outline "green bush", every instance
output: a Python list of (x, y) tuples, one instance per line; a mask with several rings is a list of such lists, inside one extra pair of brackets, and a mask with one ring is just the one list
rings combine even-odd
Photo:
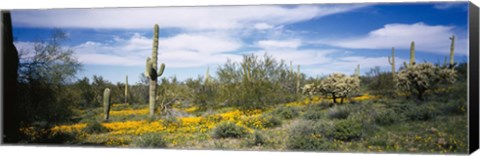
[(239, 126), (232, 122), (226, 121), (228, 122), (223, 122), (217, 125), (213, 130), (213, 138), (239, 138), (243, 137), (248, 133), (246, 128), (242, 126)]
[(266, 143), (266, 139), (264, 135), (260, 132), (259, 131), (255, 131), (246, 141), (247, 145), (250, 146), (257, 146), (264, 145)]
[(467, 105), (465, 101), (465, 100), (462, 99), (460, 100), (449, 101), (445, 103), (441, 103), (439, 107), (439, 109), (442, 113), (442, 114), (446, 115), (450, 114), (457, 115), (465, 114), (467, 110)]
[(282, 124), (282, 122), (279, 118), (274, 116), (269, 115), (267, 116), (263, 116), (265, 120), (264, 126), (265, 128), (269, 128), (278, 126)]
[(390, 125), (394, 123), (396, 123), (404, 119), (403, 115), (399, 114), (398, 115), (395, 111), (388, 109), (387, 110), (383, 110), (377, 113), (374, 117), (375, 123), (379, 124), (380, 125)]
[(349, 116), (350, 112), (350, 109), (348, 107), (344, 106), (336, 106), (334, 107), (329, 109), (328, 113), (328, 117), (331, 119), (345, 119)]
[(292, 119), (298, 116), (299, 115), (299, 111), (296, 108), (292, 107), (280, 107), (276, 109), (272, 112), (272, 113), (277, 116), (279, 116), (283, 119)]
[(172, 126), (179, 125), (181, 124), (179, 120), (175, 117), (168, 116), (170, 117), (165, 117), (163, 120), (163, 124), (166, 126)]
[(317, 122), (305, 121), (307, 122), (302, 122), (296, 125), (289, 129), (287, 141), (287, 148), (293, 150), (298, 150), (317, 151), (321, 150), (322, 151), (331, 149), (331, 141), (324, 135), (328, 129), (332, 126), (327, 124)]
[(407, 110), (404, 113), (407, 119), (411, 121), (426, 121), (434, 118), (438, 113), (438, 112), (434, 105), (430, 104), (423, 104), (419, 106), (413, 106), (411, 107)]
[(327, 135), (337, 140), (348, 141), (358, 139), (362, 136), (363, 132), (363, 127), (361, 123), (357, 121), (349, 119), (347, 120), (341, 120), (335, 123), (334, 124), (333, 128), (328, 130)]
[(145, 134), (139, 137), (134, 141), (134, 145), (137, 147), (148, 148), (163, 148), (167, 147), (167, 143), (164, 138), (162, 134), (155, 133), (151, 133), (149, 134)]
[(308, 110), (303, 116), (304, 119), (311, 120), (318, 120), (322, 118), (323, 118), (323, 113), (317, 110)]
[(90, 121), (87, 125), (83, 130), (87, 133), (93, 134), (100, 133), (108, 132), (109, 130), (109, 129), (105, 127), (100, 123), (97, 121)]

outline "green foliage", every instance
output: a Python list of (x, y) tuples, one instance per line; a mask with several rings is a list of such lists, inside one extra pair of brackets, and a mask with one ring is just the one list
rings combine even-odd
[(18, 70), (18, 76), (17, 95), (18, 101), (16, 110), (8, 110), (17, 113), (18, 122), (24, 126), (36, 121), (46, 121), (54, 123), (69, 120), (73, 116), (72, 108), (79, 103), (77, 100), (79, 96), (66, 84), (71, 84), (77, 72), (81, 69), (81, 65), (73, 55), (73, 51), (62, 46), (62, 42), (67, 39), (66, 33), (58, 29), (53, 29), (52, 36), (48, 41), (34, 43), (34, 47), (32, 51), (22, 50), (19, 55), (20, 63)]
[(226, 121), (228, 122), (223, 122), (219, 124), (213, 129), (213, 133), (212, 137), (215, 138), (239, 138), (243, 137), (248, 134), (248, 132), (246, 128), (242, 126), (239, 126), (232, 122)]
[(439, 86), (439, 84), (453, 84), (456, 79), (456, 71), (452, 69), (438, 67), (430, 63), (419, 64), (409, 65), (398, 72), (396, 82), (397, 86), (400, 90), (409, 92), (411, 94), (416, 95), (417, 100), (424, 101), (424, 94), (428, 91), (435, 91)]
[[(244, 109), (253, 109), (257, 108), (262, 109), (275, 104), (283, 103), (293, 101), (297, 99), (299, 94), (296, 94), (296, 86), (298, 82), (295, 81), (296, 77), (298, 78), (298, 74), (294, 74), (294, 71), (289, 71), (283, 61), (278, 61), (266, 54), (261, 59), (257, 56), (252, 54), (253, 55), (244, 55), (242, 62), (236, 63), (229, 61), (218, 68), (217, 72), (220, 90), (219, 101), (228, 105)], [(303, 80), (304, 75), (300, 74), (301, 80)]]
[(355, 120), (349, 119), (345, 120), (340, 120), (334, 123), (334, 124), (333, 128), (328, 130), (327, 135), (337, 140), (348, 141), (355, 140), (353, 139), (358, 139), (362, 136), (363, 132), (363, 127), (361, 123)]
[(108, 129), (102, 125), (102, 124), (97, 121), (90, 121), (90, 122), (86, 124), (88, 125), (82, 130), (86, 132), (86, 133), (93, 134), (108, 132), (110, 130)]
[(331, 150), (331, 142), (329, 138), (325, 135), (327, 131), (331, 128), (331, 125), (325, 123), (319, 122), (300, 122), (289, 129), (287, 141), (286, 145), (288, 149), (295, 150), (320, 151)]
[(278, 117), (270, 115), (264, 115), (266, 116), (262, 116), (265, 120), (264, 127), (267, 128), (276, 127), (281, 125), (282, 123), (281, 119), (278, 118)]
[(381, 71), (379, 66), (370, 69), (370, 71), (366, 72), (366, 76), (362, 78), (362, 86), (365, 86), (371, 94), (389, 97), (393, 97), (395, 94), (395, 83), (393, 74), (392, 74), (388, 72), (383, 72)]
[(202, 79), (200, 76), (197, 80), (191, 79), (187, 79), (185, 83), (192, 92), (190, 96), (191, 101), (201, 110), (205, 110), (209, 108), (215, 108), (218, 106), (216, 100), (218, 96), (218, 87), (216, 86), (220, 85), (212, 78), (208, 78), (206, 77), (204, 82), (202, 84)]
[(380, 125), (389, 125), (400, 122), (400, 121), (404, 120), (404, 118), (403, 114), (398, 114), (394, 111), (390, 109), (386, 109), (384, 110), (380, 110), (374, 117), (375, 123), (379, 124)]
[(299, 114), (299, 110), (297, 108), (285, 106), (282, 106), (272, 111), (272, 113), (274, 116), (278, 116), (283, 119), (292, 119), (298, 116)]
[(147, 148), (163, 148), (167, 147), (167, 142), (164, 138), (163, 134), (153, 133), (149, 133), (151, 134), (145, 134), (139, 137), (133, 142), (134, 146), (138, 147)]
[(346, 106), (335, 106), (331, 108), (328, 111), (328, 117), (331, 119), (345, 119), (350, 115), (351, 109)]
[(318, 120), (324, 118), (325, 116), (321, 111), (313, 109), (309, 109), (309, 110), (304, 113), (306, 114), (303, 114), (303, 118), (309, 120)]
[(247, 146), (258, 146), (263, 145), (267, 143), (267, 140), (265, 136), (262, 132), (258, 131), (254, 131), (254, 133), (247, 138), (246, 139)]
[(408, 108), (404, 113), (407, 119), (411, 121), (425, 121), (430, 120), (437, 116), (438, 115), (438, 111), (435, 105), (431, 103), (426, 103), (428, 104), (424, 104), (417, 106), (411, 105), (413, 106), (409, 107)]

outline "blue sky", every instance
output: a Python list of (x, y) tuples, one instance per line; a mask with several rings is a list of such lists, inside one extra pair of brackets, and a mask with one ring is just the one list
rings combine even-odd
[(125, 75), (129, 75), (130, 83), (139, 81), (138, 77), (144, 70), (146, 57), (151, 55), (153, 25), (158, 23), (160, 27), (159, 54), (159, 63), (166, 63), (166, 68), (163, 77), (176, 77), (182, 80), (205, 74), (206, 69), (210, 66), (210, 75), (215, 76), (214, 70), (229, 59), (239, 62), (243, 54), (257, 54), (262, 55), (266, 52), (276, 58), (301, 66), (301, 71), (309, 76), (320, 76), (336, 72), (352, 74), (356, 65), (360, 63), (362, 74), (379, 65), (384, 70), (391, 70), (387, 58), (391, 53), (391, 48), (395, 46), (397, 67), (408, 60), (410, 41), (416, 41), (416, 59), (420, 62), (426, 61), (436, 63), (443, 60), (449, 53), (450, 40), (447, 38), (452, 35), (456, 35), (456, 61), (463, 62), (467, 60), (467, 34), (468, 2), (449, 2), (447, 3), (377, 3), (358, 4), (286, 5), (236, 6), (134, 8), (84, 9), (26, 10), (12, 10), (15, 44), (20, 51), (30, 52), (34, 41), (48, 38), (52, 28), (60, 28), (67, 32), (69, 39), (64, 46), (75, 51), (75, 56), (83, 65), (83, 69), (76, 77), (81, 78), (85, 76), (90, 78), (94, 75), (99, 75), (112, 82), (124, 82)]

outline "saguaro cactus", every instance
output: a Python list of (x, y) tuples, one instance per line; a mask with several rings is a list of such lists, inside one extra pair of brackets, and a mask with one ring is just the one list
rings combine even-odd
[(300, 93), (300, 82), (301, 76), (300, 69), (300, 65), (297, 65), (297, 71), (296, 75), (297, 73), (296, 78), (296, 92), (299, 93)]
[(125, 89), (125, 104), (128, 104), (128, 75), (126, 76)]
[(205, 79), (204, 83), (207, 84), (208, 83), (210, 78), (209, 77), (209, 67), (207, 67), (205, 78)]
[(455, 37), (453, 34), (452, 37), (448, 38), (451, 40), (450, 53), (450, 64), (449, 68), (453, 68), (455, 66), (454, 61), (454, 51)]
[(355, 70), (355, 76), (358, 77), (360, 76), (360, 66), (361, 65), (357, 64), (357, 68)]
[(411, 42), (410, 51), (410, 64), (408, 65), (414, 65), (415, 63), (415, 45), (414, 41)]
[(396, 74), (395, 71), (396, 70), (395, 63), (395, 59), (394, 50), (395, 50), (392, 46), (392, 54), (391, 58), (389, 55), (388, 57), (388, 61), (392, 68), (392, 75), (394, 79)]
[(110, 90), (111, 89), (107, 88), (104, 90), (103, 99), (104, 110), (105, 118), (103, 119), (108, 120), (109, 118), (109, 114), (111, 103), (110, 105), (111, 99), (110, 94)]
[(152, 56), (151, 58), (147, 58), (146, 63), (146, 69), (145, 76), (149, 77), (150, 78), (149, 91), (149, 114), (152, 118), (155, 114), (156, 94), (157, 86), (157, 78), (163, 74), (165, 68), (165, 64), (162, 63), (157, 73), (157, 69), (158, 43), (158, 38), (159, 28), (157, 24), (155, 24), (154, 28), (153, 45), (152, 52)]

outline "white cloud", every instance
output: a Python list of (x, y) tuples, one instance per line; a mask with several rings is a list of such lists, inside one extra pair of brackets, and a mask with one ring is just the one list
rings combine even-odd
[(12, 15), (13, 22), (15, 26), (30, 27), (92, 28), (118, 28), (122, 29), (145, 28), (151, 28), (155, 23), (159, 24), (160, 28), (178, 28), (194, 30), (229, 29), (257, 27), (255, 28), (265, 28), (302, 21), (349, 11), (366, 5), (323, 5), (319, 6), (311, 5), (301, 5), (293, 7), (273, 6), (235, 6), (213, 7), (170, 7), (148, 8), (120, 8), (98, 9), (66, 9), (44, 10), (23, 10), (13, 11)]
[(254, 28), (260, 30), (270, 29), (274, 27), (273, 26), (266, 23), (258, 23), (254, 25)]
[[(217, 64), (225, 62), (229, 58), (236, 60), (241, 56), (238, 56), (224, 53), (241, 47), (242, 43), (224, 36), (207, 36), (200, 34), (180, 34), (172, 37), (159, 40), (158, 61), (162, 63), (166, 63), (169, 67), (196, 67), (209, 64)], [(144, 66), (146, 58), (151, 56), (152, 44), (152, 39), (136, 34), (132, 35), (129, 39), (115, 38), (116, 43), (110, 44), (100, 43), (89, 41), (74, 47), (75, 53), (81, 62), (88, 64), (109, 65), (132, 66)]]
[[(377, 49), (388, 49), (394, 47), (398, 49), (409, 49), (411, 41), (415, 41), (415, 46), (416, 50), (441, 54), (449, 54), (450, 42), (449, 37), (455, 34), (453, 30), (454, 26), (433, 25), (429, 25), (422, 23), (417, 23), (413, 24), (387, 24), (382, 28), (371, 31), (368, 35), (362, 37), (343, 39), (328, 41), (330, 40), (319, 41), (323, 43), (346, 48), (354, 48)], [(467, 38), (459, 38), (457, 34), (456, 43), (456, 54), (466, 55), (467, 53), (466, 48)]]
[(262, 40), (257, 42), (257, 46), (258, 46), (266, 50), (270, 50), (287, 49), (295, 49), (301, 46), (301, 41), (298, 39), (292, 39), (288, 40)]

